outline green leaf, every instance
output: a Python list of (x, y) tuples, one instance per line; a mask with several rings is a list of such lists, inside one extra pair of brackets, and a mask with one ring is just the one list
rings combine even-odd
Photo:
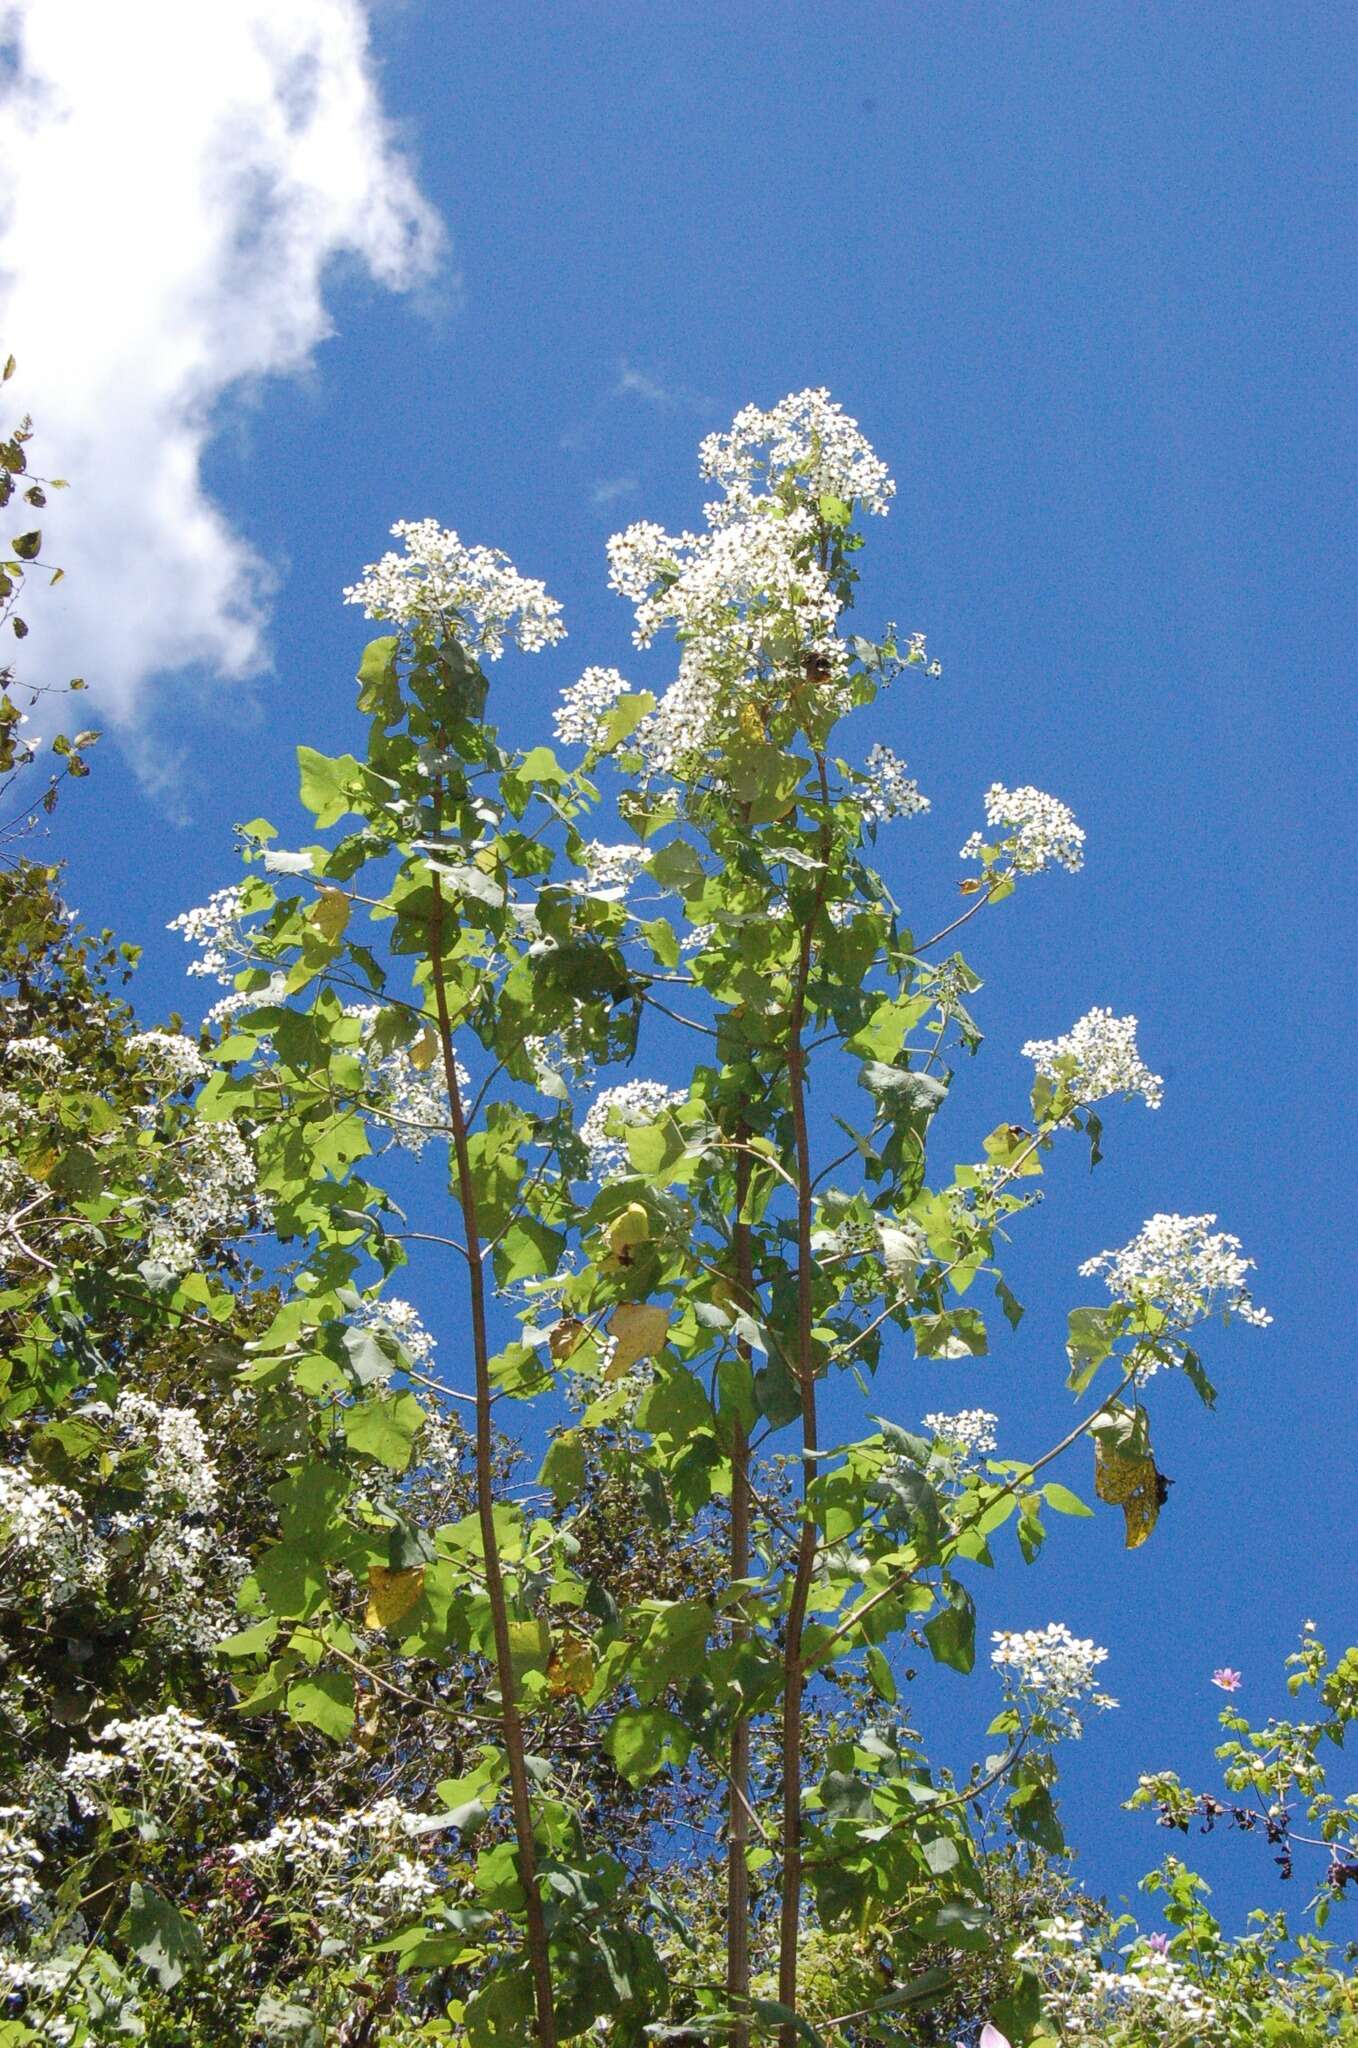
[(1071, 1367), (1066, 1384), (1079, 1394), (1087, 1388), (1101, 1363), (1110, 1356), (1115, 1341), (1125, 1323), (1125, 1312), (1118, 1304), (1105, 1308), (1079, 1308), (1069, 1311), (1067, 1349)]
[(400, 643), (397, 635), (377, 637), (365, 647), (357, 674), (359, 684), (358, 709), (366, 715), (378, 715), (389, 723), (399, 710), (400, 697), (394, 658)]
[(1054, 1805), (1047, 1787), (1034, 1776), (1017, 1785), (1008, 1798), (1007, 1808), (1014, 1830), (1021, 1838), (1032, 1842), (1049, 1853), (1060, 1855), (1066, 1846)]
[(179, 1984), (187, 1971), (196, 1967), (203, 1957), (202, 1941), (195, 1924), (152, 1887), (135, 1880), (130, 1886), (128, 1907), (120, 1930), (132, 1952), (165, 1991)]
[(640, 723), (655, 707), (655, 698), (652, 692), (624, 693), (602, 720), (596, 751), (607, 752), (618, 746), (630, 737)]
[(1043, 1496), (1049, 1506), (1057, 1512), (1073, 1516), (1092, 1517), (1094, 1511), (1069, 1489), (1060, 1483), (1052, 1482), (1042, 1488)]
[(936, 1660), (965, 1674), (973, 1670), (975, 1659), (975, 1608), (970, 1595), (962, 1586), (954, 1585), (949, 1590), (949, 1605), (924, 1626), (924, 1635)]
[(403, 1472), (408, 1466), (415, 1437), (424, 1422), (423, 1410), (412, 1394), (402, 1393), (397, 1395), (376, 1397), (358, 1404), (343, 1415), (345, 1438), (353, 1449), (370, 1455), (393, 1471)]
[(287, 1712), (296, 1723), (313, 1726), (335, 1741), (344, 1741), (352, 1732), (355, 1721), (353, 1679), (345, 1672), (319, 1672), (307, 1677), (296, 1680), (289, 1687), (286, 1699)]
[(13, 539), (11, 543), (14, 553), (19, 559), (27, 561), (35, 559), (41, 551), (42, 536), (41, 531), (31, 531)]
[(571, 1430), (559, 1437), (550, 1447), (538, 1473), (538, 1482), (550, 1486), (556, 1505), (560, 1508), (568, 1505), (577, 1498), (585, 1483), (586, 1465), (584, 1445), (577, 1431)]
[(565, 1242), (564, 1236), (532, 1217), (522, 1217), (512, 1225), (494, 1248), (493, 1261), (496, 1280), (502, 1288), (518, 1281), (551, 1274), (556, 1270)]
[(763, 741), (738, 739), (727, 749), (727, 773), (732, 791), (738, 800), (746, 806), (751, 824), (772, 823), (788, 811), (809, 763), (803, 758)]
[(449, 882), (453, 890), (462, 898), (470, 898), (494, 909), (503, 908), (507, 893), (502, 885), (472, 862), (447, 862), (431, 859), (427, 862), (431, 869)]
[(521, 1679), (530, 1672), (546, 1672), (550, 1663), (552, 1648), (550, 1628), (545, 1621), (529, 1619), (508, 1622), (508, 1631), (512, 1666), (516, 1678)]
[(463, 2028), (468, 2048), (521, 2048), (532, 2039), (535, 2007), (532, 1975), (526, 1968), (503, 1966), (488, 1976), (464, 2009)]
[(922, 1941), (944, 1943), (950, 1946), (971, 1950), (983, 1949), (989, 1945), (990, 1911), (984, 1906), (971, 1900), (949, 1900), (931, 1909), (919, 1920), (910, 1922), (911, 1935)]
[(892, 1120), (922, 1127), (934, 1115), (947, 1093), (948, 1081), (931, 1075), (911, 1071), (880, 1061), (870, 1060), (864, 1063), (859, 1076), (860, 1084), (872, 1093)]
[(271, 1619), (253, 1625), (220, 1640), (215, 1647), (218, 1655), (230, 1658), (246, 1657), (262, 1654), (267, 1651), (278, 1633), (278, 1623)]
[(671, 1713), (656, 1706), (623, 1710), (614, 1720), (605, 1738), (605, 1749), (619, 1772), (629, 1783), (637, 1784), (670, 1766), (679, 1767), (686, 1762), (692, 1748), (692, 1737), (683, 1723)]
[(299, 746), (297, 750), (300, 801), (312, 812), (319, 827), (331, 825), (353, 808), (347, 789), (363, 774), (361, 764), (350, 754), (328, 758), (310, 747)]
[(867, 1676), (877, 1696), (888, 1704), (894, 1704), (898, 1696), (896, 1682), (889, 1663), (881, 1649), (874, 1646), (868, 1649), (865, 1660)]

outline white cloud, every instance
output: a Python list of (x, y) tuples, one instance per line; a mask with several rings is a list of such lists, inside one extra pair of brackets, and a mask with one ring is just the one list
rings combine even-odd
[(665, 411), (678, 409), (700, 414), (710, 409), (712, 400), (681, 385), (672, 386), (657, 375), (642, 369), (627, 358), (621, 358), (618, 377), (611, 393), (612, 398), (635, 398), (644, 403)]
[(132, 0), (0, 0), (0, 28), (14, 66), (0, 97), (0, 156), (8, 170), (0, 230), (0, 342), (20, 360), (10, 394), (35, 417), (34, 467), (72, 484), (49, 508), (50, 554), (68, 570), (60, 591), (34, 594), (23, 666), (32, 674), (86, 674), (97, 709), (133, 721), (152, 678), (193, 666), (232, 680), (266, 669), (270, 571), (205, 492), (200, 466), (222, 396), (243, 381), (302, 371), (330, 327), (322, 290), (332, 261), (347, 254), (394, 291), (427, 279), (441, 254), (442, 230), (404, 162), (378, 100), (362, 0)]
[(625, 475), (616, 477), (599, 479), (594, 485), (591, 492), (591, 502), (598, 507), (605, 507), (636, 492), (640, 486), (636, 476)]

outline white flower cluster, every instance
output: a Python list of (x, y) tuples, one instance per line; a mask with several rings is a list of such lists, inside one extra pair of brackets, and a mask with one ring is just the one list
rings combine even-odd
[[(683, 774), (733, 730), (759, 694), (778, 694), (801, 670), (832, 707), (848, 708), (843, 686), (848, 657), (836, 631), (841, 605), (820, 555), (821, 499), (830, 496), (884, 514), (895, 487), (857, 426), (822, 389), (792, 394), (772, 409), (744, 408), (727, 433), (708, 436), (700, 450), (700, 470), (721, 485), (722, 496), (706, 506), (707, 531), (672, 535), (650, 520), (636, 522), (609, 540), (610, 584), (636, 606), (635, 644), (646, 648), (662, 627), (673, 626), (682, 651), (678, 677), (635, 733), (637, 746), (652, 774)], [(572, 733), (598, 717), (581, 681), (558, 715)], [(906, 809), (923, 807), (917, 791), (898, 776), (894, 794), (912, 793)]]
[(215, 979), (224, 986), (230, 987), (239, 968), (249, 957), (250, 950), (241, 930), (243, 885), (234, 884), (213, 893), (206, 904), (180, 914), (167, 923), (167, 930), (180, 932), (186, 943), (200, 948), (200, 957), (189, 965), (187, 971), (190, 976)]
[(78, 1496), (68, 1489), (36, 1481), (21, 1465), (0, 1466), (0, 1576), (35, 1581), (40, 1587), (44, 1606), (52, 1611), (68, 1603), (86, 1588), (102, 1584), (107, 1572), (107, 1558), (102, 1545), (88, 1525)]
[(834, 628), (841, 608), (814, 556), (814, 525), (809, 513), (778, 517), (766, 502), (755, 506), (736, 522), (701, 533), (671, 536), (652, 522), (640, 521), (609, 539), (610, 585), (636, 605), (636, 645), (645, 648), (664, 625), (672, 623), (683, 642), (706, 666), (737, 678), (762, 662), (768, 631), (795, 620), (802, 645), (832, 653)]
[(521, 576), (503, 550), (465, 544), (454, 531), (440, 528), (435, 519), (396, 522), (390, 533), (404, 543), (405, 555), (389, 552), (377, 563), (366, 566), (362, 580), (344, 590), (344, 602), (362, 606), (366, 617), (402, 624), (463, 628), (473, 649), (493, 660), (503, 653), (506, 634), (512, 631), (516, 644), (525, 652), (538, 651), (566, 637), (559, 603), (549, 596), (542, 581)]
[(143, 1804), (169, 1807), (186, 1797), (202, 1800), (212, 1795), (235, 1771), (239, 1754), (234, 1744), (179, 1708), (170, 1705), (161, 1714), (108, 1722), (95, 1738), (99, 1748), (73, 1753), (62, 1767), (61, 1778), (84, 1813), (92, 1813), (130, 1779), (137, 1781)]
[(4, 1043), (3, 1052), (7, 1061), (36, 1073), (44, 1079), (53, 1077), (64, 1069), (67, 1063), (65, 1049), (48, 1035), (35, 1035), (27, 1037), (11, 1039)]
[(877, 743), (869, 751), (864, 773), (865, 789), (861, 800), (865, 816), (876, 822), (886, 822), (894, 818), (923, 814), (930, 809), (930, 800), (920, 793), (917, 781), (906, 773), (906, 764), (886, 745)]
[(197, 1047), (185, 1034), (150, 1030), (131, 1036), (126, 1042), (128, 1051), (148, 1074), (156, 1086), (172, 1093), (192, 1086), (207, 1076), (208, 1068)]
[(417, 1366), (428, 1367), (432, 1361), (436, 1340), (424, 1325), (417, 1309), (407, 1301), (393, 1296), (374, 1300), (366, 1300), (349, 1316), (350, 1323), (355, 1327), (393, 1336), (403, 1347)]
[(157, 1509), (171, 1507), (189, 1514), (209, 1514), (217, 1503), (220, 1485), (201, 1425), (189, 1408), (163, 1406), (143, 1395), (126, 1390), (119, 1395), (114, 1413), (115, 1426), (135, 1444), (149, 1446), (153, 1455), (147, 1481), (147, 1505)]
[[(997, 850), (1009, 853), (1014, 873), (1037, 873), (1056, 863), (1074, 874), (1083, 866), (1085, 835), (1067, 806), (1059, 800), (1028, 785), (1011, 791), (996, 782), (986, 791), (984, 803), (988, 832), (1001, 834)], [(960, 857), (965, 860), (984, 858), (988, 839), (978, 830), (963, 846)]]
[(578, 892), (619, 900), (646, 870), (652, 856), (649, 848), (626, 843), (611, 844), (595, 840), (583, 843), (580, 857), (585, 870), (584, 881), (569, 885)]
[[(771, 491), (791, 476), (813, 501), (829, 494), (847, 503), (858, 502), (870, 513), (885, 515), (896, 488), (886, 468), (859, 429), (823, 387), (792, 394), (767, 411), (750, 404), (737, 414), (728, 432), (708, 435), (699, 446), (700, 475), (717, 481), (730, 500), (741, 503), (762, 479)], [(709, 517), (720, 517), (725, 508), (709, 508)]]
[(1030, 1040), (1021, 1047), (1022, 1054), (1034, 1062), (1038, 1072), (1055, 1085), (1064, 1082), (1076, 1103), (1090, 1104), (1113, 1095), (1142, 1096), (1148, 1108), (1160, 1107), (1164, 1090), (1161, 1077), (1149, 1072), (1136, 1046), (1137, 1017), (1116, 1018), (1110, 1009), (1094, 1007), (1061, 1037), (1050, 1041)]
[[(381, 1011), (374, 1005), (346, 1006), (345, 1015), (358, 1021), (361, 1028), (357, 1051), (367, 1075), (366, 1110), (390, 1127), (392, 1142), (418, 1156), (433, 1138), (450, 1135), (452, 1125), (441, 1054), (427, 1032), (408, 1045), (381, 1050), (373, 1035)], [(464, 1101), (470, 1089), (470, 1077), (460, 1060), (455, 1061), (455, 1074)]]
[(0, 1807), (0, 1917), (18, 1914), (43, 1916), (45, 1906), (37, 1873), (44, 1859), (29, 1829), (31, 1815), (22, 1807)]
[(147, 1236), (149, 1257), (173, 1272), (187, 1272), (194, 1264), (205, 1241), (231, 1233), (240, 1227), (245, 1210), (252, 1205), (263, 1214), (268, 1212), (256, 1184), (256, 1165), (250, 1145), (234, 1123), (223, 1120), (190, 1124), (178, 1144), (181, 1191), (168, 1203), (165, 1215), (153, 1222)]
[(560, 702), (554, 713), (555, 737), (564, 744), (576, 744), (591, 747), (598, 743), (604, 721), (622, 696), (628, 693), (630, 686), (618, 670), (610, 667), (589, 666), (576, 682), (563, 691)]
[(1061, 1733), (1076, 1739), (1082, 1734), (1081, 1705), (1086, 1703), (1102, 1710), (1118, 1703), (1094, 1689), (1095, 1672), (1109, 1654), (1090, 1640), (1075, 1638), (1064, 1623), (1050, 1623), (1044, 1628), (1016, 1632), (994, 1631), (991, 1660), (1014, 1689), (1027, 1695), (1033, 1708)]
[(101, 1589), (115, 1566), (133, 1576), (119, 1598), (135, 1601), (144, 1633), (160, 1646), (206, 1653), (232, 1626), (235, 1596), (248, 1562), (226, 1545), (209, 1519), (220, 1500), (220, 1482), (202, 1427), (190, 1409), (164, 1405), (132, 1391), (123, 1391), (114, 1409), (100, 1401), (89, 1401), (76, 1411), (83, 1420), (107, 1424), (128, 1452), (150, 1451), (142, 1506), (113, 1514), (101, 1536), (90, 1533), (73, 1494), (71, 1522), (63, 1550), (45, 1554), (49, 1569), (43, 1593), (49, 1607), (71, 1599), (83, 1591)]
[(590, 1154), (592, 1175), (598, 1180), (630, 1170), (625, 1137), (613, 1134), (617, 1128), (644, 1126), (656, 1121), (665, 1111), (688, 1100), (686, 1091), (671, 1089), (656, 1081), (638, 1080), (611, 1087), (598, 1094), (580, 1125), (580, 1135)]
[(1218, 2002), (1174, 1958), (1145, 1947), (1130, 1957), (1121, 1971), (1100, 1968), (1095, 1950), (1081, 1947), (1060, 1931), (1067, 1923), (1058, 1920), (1015, 1951), (1015, 1960), (1039, 1964), (1044, 1978), (1044, 2006), (1073, 2048), (1096, 2048), (1114, 2036), (1122, 2041), (1124, 2027), (1133, 2027), (1137, 2040), (1152, 2039), (1168, 2048), (1191, 2048), (1221, 2039)]
[(1080, 1265), (1080, 1273), (1085, 1277), (1102, 1276), (1115, 1298), (1134, 1305), (1149, 1304), (1163, 1311), (1170, 1324), (1181, 1331), (1214, 1314), (1233, 1315), (1257, 1327), (1267, 1327), (1272, 1315), (1254, 1304), (1245, 1278), (1256, 1262), (1243, 1256), (1240, 1240), (1232, 1234), (1212, 1231), (1216, 1215), (1188, 1216), (1160, 1213), (1149, 1218), (1137, 1235), (1120, 1249), (1104, 1252)]
[(441, 1816), (421, 1816), (388, 1797), (363, 1812), (328, 1821), (314, 1816), (288, 1817), (258, 1841), (233, 1844), (228, 1853), (232, 1861), (275, 1883), (286, 1882), (304, 1895), (308, 1910), (324, 1920), (374, 1929), (394, 1919), (413, 1915), (439, 1888), (429, 1869), (409, 1853), (409, 1847), (441, 1822)]
[(970, 1462), (994, 1452), (997, 1447), (996, 1429), (998, 1421), (997, 1414), (979, 1408), (950, 1414), (936, 1411), (923, 1417), (923, 1427), (930, 1431), (935, 1440), (935, 1448), (957, 1463)]

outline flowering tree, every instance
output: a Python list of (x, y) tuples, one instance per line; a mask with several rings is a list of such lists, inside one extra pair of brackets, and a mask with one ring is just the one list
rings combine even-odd
[[(879, 833), (929, 808), (905, 764), (880, 743), (856, 766), (840, 736), (851, 714), (929, 663), (922, 638), (846, 636), (863, 515), (885, 514), (893, 488), (882, 462), (824, 392), (740, 416), (700, 452), (715, 493), (700, 531), (670, 535), (643, 521), (610, 542), (611, 583), (635, 605), (638, 643), (674, 633), (676, 678), (659, 697), (591, 667), (561, 701), (557, 741), (584, 749), (575, 767), (544, 746), (507, 752), (490, 720), (484, 663), (561, 638), (559, 606), (503, 557), (420, 521), (346, 595), (392, 630), (368, 646), (359, 673), (367, 757), (301, 754), (302, 796), (322, 829), (353, 820), (335, 842), (285, 853), (264, 820), (243, 829), (252, 878), (186, 922), (231, 990), (202, 1117), (246, 1116), (256, 1130), (259, 1179), (283, 1235), (306, 1244), (306, 1272), (250, 1371), (300, 1380), (317, 1394), (316, 1440), (291, 1471), (284, 1532), (246, 1582), (244, 1654), (261, 1658), (250, 1698), (352, 1739), (363, 1706), (411, 1656), (484, 1657), (497, 1737), (454, 1803), (513, 1822), (465, 1894), (432, 1897), (398, 1953), (471, 1973), (460, 2019), (471, 2041), (560, 2040), (609, 2017), (621, 2039), (665, 2013), (699, 2039), (799, 2038), (798, 1957), (808, 1918), (878, 1930), (909, 1998), (911, 1962), (948, 1931), (985, 1935), (967, 1800), (1001, 1782), (1020, 1833), (1055, 1845), (1053, 1746), (1098, 1705), (1100, 1652), (1062, 1627), (994, 1635), (1005, 1747), (955, 1790), (942, 1790), (901, 1732), (892, 1642), (909, 1639), (961, 1672), (974, 1663), (975, 1614), (965, 1575), (1007, 1523), (1034, 1555), (1045, 1510), (1085, 1511), (1049, 1468), (1085, 1434), (1097, 1441), (1096, 1490), (1126, 1508), (1130, 1542), (1151, 1529), (1160, 1497), (1144, 1389), (1166, 1369), (1211, 1392), (1191, 1338), (1211, 1313), (1257, 1321), (1238, 1244), (1203, 1217), (1155, 1216), (1130, 1245), (1088, 1262), (1112, 1299), (1071, 1311), (1071, 1386), (1087, 1405), (1061, 1443), (999, 1458), (989, 1413), (878, 1419), (830, 1451), (817, 1405), (832, 1376), (864, 1390), (894, 1347), (960, 1360), (986, 1351), (986, 1318), (967, 1296), (984, 1276), (1011, 1324), (1023, 1313), (999, 1272), (997, 1248), (1064, 1134), (1101, 1135), (1097, 1103), (1159, 1093), (1127, 1019), (1096, 1009), (1058, 1040), (1034, 1042), (1031, 1108), (987, 1139), (984, 1158), (929, 1181), (926, 1144), (960, 1050), (975, 1050), (974, 974), (942, 946), (958, 925), (1050, 868), (1079, 869), (1084, 838), (1066, 804), (1033, 789), (991, 788), (967, 860), (963, 914), (920, 937), (870, 859)], [(724, 1810), (728, 1943), (723, 1983), (659, 1979), (655, 1911), (527, 1743), (525, 1725), (553, 1693), (609, 1714), (608, 1755), (637, 1784), (703, 1757)], [(428, 1379), (391, 1329), (381, 1373), (352, 1326), (357, 1300), (424, 1239), (436, 1240), (464, 1287), (478, 1502), (469, 1523), (432, 1529), (373, 1519), (363, 1476), (418, 1454)], [(609, 1607), (577, 1567), (570, 1512), (591, 1454), (636, 1477), (666, 1527), (724, 1522), (728, 1569), (714, 1594)], [(496, 1489), (491, 1428), (495, 1401), (542, 1402), (558, 1426), (541, 1475), (557, 1511), (536, 1516)], [(882, 1729), (805, 1767), (805, 1717), (847, 1672), (862, 1675), (882, 1706)], [(451, 1217), (403, 1220), (382, 1161), (433, 1150), (446, 1174)], [(359, 1654), (334, 1597), (334, 1573), (364, 1555), (383, 1629)], [(864, 1091), (859, 1125), (824, 1113), (826, 1061)], [(586, 837), (606, 769), (627, 839)], [(664, 1074), (610, 1082), (607, 1067), (647, 1059), (653, 1033)], [(776, 1929), (771, 1992), (754, 1984), (751, 1950)]]
[[(852, 716), (936, 669), (922, 637), (847, 633), (863, 520), (886, 513), (895, 487), (856, 426), (821, 392), (804, 392), (702, 444), (713, 496), (695, 533), (636, 524), (609, 543), (612, 585), (635, 606), (638, 643), (674, 636), (675, 676), (660, 694), (593, 666), (562, 697), (552, 747), (506, 748), (492, 719), (488, 665), (561, 639), (560, 607), (502, 555), (420, 521), (346, 595), (385, 627), (359, 665), (364, 756), (299, 751), (301, 795), (321, 838), (292, 851), (264, 819), (240, 828), (248, 876), (177, 922), (221, 993), (200, 1046), (156, 1032), (115, 1048), (142, 1076), (136, 1112), (104, 1125), (87, 1089), (54, 1157), (16, 1146), (5, 1224), (45, 1380), (14, 1418), (23, 1485), (38, 1486), (28, 1432), (67, 1402), (116, 1471), (134, 1444), (148, 1491), (195, 1531), (226, 1508), (218, 1461), (171, 1412), (71, 1356), (50, 1293), (80, 1329), (97, 1328), (106, 1273), (152, 1322), (225, 1328), (263, 1511), (209, 1583), (164, 1604), (217, 1642), (233, 1679), (233, 1729), (120, 1713), (54, 1766), (80, 1817), (176, 1836), (187, 1814), (231, 1880), (224, 1905), (140, 1863), (108, 1969), (149, 1949), (169, 1991), (219, 1956), (260, 2037), (372, 2039), (699, 2041), (905, 2040), (974, 1954), (1006, 1945), (990, 2022), (1017, 2043), (1043, 2027), (973, 1821), (987, 1793), (1034, 1856), (1059, 1853), (1055, 1752), (1101, 1707), (1104, 1651), (1064, 1627), (990, 1631), (997, 1752), (951, 1775), (924, 1755), (901, 1692), (914, 1651), (965, 1674), (977, 1663), (971, 1573), (1008, 1527), (1031, 1561), (1049, 1513), (1089, 1513), (1055, 1468), (1090, 1438), (1097, 1496), (1124, 1509), (1129, 1545), (1151, 1534), (1163, 1490), (1150, 1439), (1151, 1382), (1181, 1370), (1210, 1402), (1196, 1331), (1212, 1315), (1258, 1323), (1241, 1246), (1210, 1218), (1155, 1214), (1130, 1244), (1086, 1261), (1101, 1298), (1070, 1311), (1071, 1427), (1056, 1444), (1004, 1443), (990, 1411), (901, 1412), (901, 1359), (972, 1360), (990, 1345), (982, 1293), (1018, 1328), (998, 1252), (1064, 1140), (1082, 1131), (1098, 1159), (1106, 1100), (1161, 1097), (1130, 1018), (1095, 1009), (1055, 1040), (1031, 1041), (1032, 1095), (971, 1160), (940, 1171), (932, 1126), (980, 1032), (967, 1007), (980, 983), (949, 942), (959, 927), (1051, 869), (1079, 870), (1084, 836), (1065, 802), (995, 784), (967, 846), (960, 914), (899, 907), (876, 849), (929, 811), (908, 766), (883, 742), (855, 757)], [(55, 1106), (65, 1043), (38, 1027), (14, 1031), (6, 1066)], [(535, 1491), (516, 1484), (496, 1427), (516, 1408), (547, 1449)], [(233, 1248), (258, 1232), (268, 1310), (245, 1312)], [(317, 1795), (308, 1806), (269, 1773), (270, 1745), (302, 1747)], [(12, 1815), (17, 1913), (50, 1841)], [(33, 1513), (18, 1493), (0, 1506), (18, 1556)], [(51, 2025), (79, 1951), (55, 1979), (35, 1977)], [(841, 2006), (832, 1989), (850, 1946), (864, 1968)], [(110, 1504), (95, 1505), (82, 1541), (108, 1547)], [(721, 1954), (703, 1927), (720, 1868)]]

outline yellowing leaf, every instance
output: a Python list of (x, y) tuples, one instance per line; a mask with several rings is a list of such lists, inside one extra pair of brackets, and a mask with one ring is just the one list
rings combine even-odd
[(322, 889), (310, 914), (310, 921), (328, 942), (334, 943), (341, 937), (347, 925), (350, 913), (350, 899), (343, 891), (335, 889)]
[(1119, 1457), (1106, 1451), (1102, 1441), (1096, 1441), (1095, 1460), (1095, 1492), (1103, 1502), (1122, 1506), (1126, 1525), (1125, 1545), (1129, 1549), (1140, 1547), (1154, 1530), (1164, 1497), (1163, 1488), (1168, 1484), (1159, 1472), (1152, 1457)]
[(592, 1645), (587, 1638), (569, 1634), (562, 1637), (553, 1648), (547, 1674), (549, 1692), (557, 1696), (572, 1694), (583, 1697), (589, 1690), (595, 1677), (596, 1663)]
[(609, 1323), (610, 1334), (615, 1340), (615, 1350), (604, 1377), (607, 1383), (621, 1377), (640, 1359), (653, 1356), (664, 1346), (670, 1316), (664, 1308), (645, 1304), (623, 1304), (615, 1311)]
[(623, 1263), (627, 1263), (632, 1249), (646, 1242), (651, 1234), (651, 1219), (646, 1209), (641, 1204), (631, 1204), (609, 1223), (607, 1233), (610, 1250)]
[(423, 1587), (425, 1571), (423, 1566), (395, 1570), (374, 1566), (369, 1568), (369, 1598), (365, 1619), (368, 1628), (393, 1629), (418, 1601)]
[(432, 1027), (426, 1027), (411, 1047), (408, 1055), (410, 1063), (417, 1071), (427, 1071), (433, 1063), (438, 1047), (438, 1038)]

